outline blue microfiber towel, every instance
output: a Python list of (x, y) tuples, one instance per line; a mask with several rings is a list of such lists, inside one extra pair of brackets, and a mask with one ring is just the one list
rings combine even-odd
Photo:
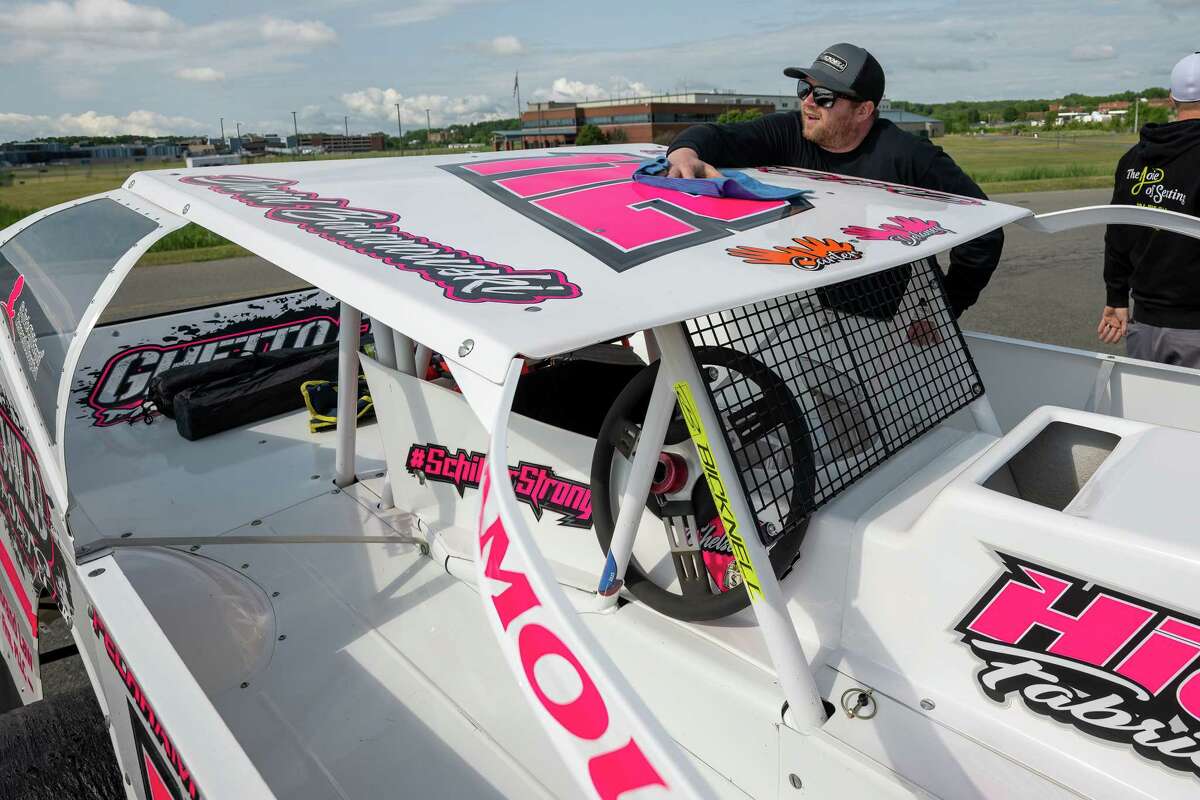
[(644, 161), (635, 172), (632, 178), (637, 182), (652, 186), (706, 196), (758, 200), (792, 200), (803, 199), (812, 194), (810, 190), (788, 188), (766, 184), (738, 171), (722, 171), (723, 178), (699, 178), (691, 179), (666, 177), (670, 166), (665, 156)]

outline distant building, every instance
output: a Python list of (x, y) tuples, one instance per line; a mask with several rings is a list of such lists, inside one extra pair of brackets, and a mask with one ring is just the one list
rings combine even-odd
[(190, 168), (196, 167), (223, 166), (241, 164), (242, 160), (241, 156), (236, 154), (211, 154), (207, 155), (188, 156), (185, 160), (186, 166)]
[(185, 153), (190, 156), (212, 155), (217, 152), (216, 146), (206, 140), (194, 140), (184, 145)]
[[(793, 95), (747, 94), (719, 92), (693, 92), (686, 93), (578, 102), (530, 102), (521, 116), (522, 127), (518, 130), (494, 132), (495, 147), (510, 149), (519, 142), (529, 148), (573, 144), (579, 129), (585, 125), (595, 125), (611, 139), (666, 144), (690, 125), (715, 121), (725, 112), (755, 109), (764, 114), (799, 110), (800, 100)], [(904, 129), (921, 136), (941, 136), (945, 131), (941, 121), (900, 109), (893, 109), (885, 99), (880, 105), (880, 115)]]
[(287, 146), (292, 149), (319, 151), (329, 153), (346, 153), (380, 151), (386, 149), (386, 137), (382, 132), (369, 134), (345, 136), (341, 134), (316, 133), (287, 136)]
[(23, 166), (40, 164), (69, 162), (90, 163), (94, 161), (120, 161), (173, 160), (181, 157), (183, 149), (181, 145), (169, 142), (91, 145), (87, 144), (68, 145), (55, 142), (15, 142), (0, 148), (0, 160)]
[(279, 149), (285, 146), (284, 140), (276, 133), (263, 135), (248, 133), (238, 137), (230, 137), (229, 142), (230, 152), (252, 156), (262, 156), (272, 148)]
[(945, 134), (945, 123), (935, 118), (893, 107), (888, 99), (884, 98), (879, 105), (880, 117), (889, 120), (898, 127), (910, 133), (927, 138), (941, 137)]

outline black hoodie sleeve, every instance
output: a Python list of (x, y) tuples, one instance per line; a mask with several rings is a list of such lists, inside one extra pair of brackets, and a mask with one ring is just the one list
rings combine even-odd
[[(956, 318), (977, 301), (980, 294), (988, 283), (1000, 259), (1004, 241), (1003, 230), (997, 229), (952, 249), (945, 282), (947, 300)], [(985, 200), (987, 196), (940, 147), (917, 186)]]
[[(1132, 263), (1130, 258), (1131, 234), (1130, 226), (1118, 225), (1107, 225), (1105, 236), (1104, 268), (1103, 273), (1106, 286), (1106, 306), (1117, 308), (1129, 308), (1130, 277), (1132, 272)], [(1124, 158), (1118, 163), (1117, 170), (1118, 179), (1115, 184), (1111, 204), (1122, 204), (1125, 198), (1119, 195), (1120, 182), (1119, 178), (1125, 167)]]
[(671, 143), (668, 153), (684, 147), (694, 149), (702, 161), (717, 167), (751, 167), (769, 164), (794, 164), (798, 153), (804, 146), (801, 116), (795, 112), (779, 112), (763, 116), (750, 122), (726, 124), (707, 123), (688, 127)]

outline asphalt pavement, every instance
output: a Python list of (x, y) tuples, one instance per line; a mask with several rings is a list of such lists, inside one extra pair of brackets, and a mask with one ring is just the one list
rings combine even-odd
[[(959, 322), (964, 329), (1095, 351), (1124, 354), (1124, 345), (1106, 345), (1098, 341), (1096, 331), (1105, 299), (1103, 276), (1104, 226), (1090, 226), (1056, 234), (1034, 233), (1015, 224), (1005, 229), (1005, 244), (1001, 262), (977, 304), (966, 311)], [(1111, 190), (1084, 190), (998, 195), (993, 200), (1026, 207), (1039, 214), (1071, 208), (1107, 204), (1111, 198)]]
[[(1118, 352), (1122, 350), (1098, 343), (1095, 331), (1104, 299), (1102, 275), (1104, 227), (1091, 227), (1054, 235), (1033, 233), (1017, 226), (1009, 226), (1002, 261), (979, 303), (965, 313), (960, 323), (966, 329), (1085, 349)], [(59, 798), (63, 800), (117, 800), (123, 796), (123, 777), (116, 767), (103, 719), (92, 693), (78, 655), (44, 667), (46, 700), (0, 717), (0, 800)], [(193, 264), (144, 267), (133, 271), (102, 318), (103, 323), (303, 288), (306, 284), (260, 258), (248, 257)], [(995, 196), (994, 200), (1030, 207), (1036, 213), (1108, 203), (1109, 190), (1081, 190)], [(43, 650), (65, 642), (61, 619), (43, 628)]]

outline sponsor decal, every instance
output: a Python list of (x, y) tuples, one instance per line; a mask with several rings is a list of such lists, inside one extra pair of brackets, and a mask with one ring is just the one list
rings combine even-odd
[[(82, 371), (86, 377), (74, 387), (91, 416), (96, 428), (142, 420), (148, 422), (159, 413), (148, 400), (150, 381), (173, 368), (206, 363), (250, 354), (325, 344), (338, 339), (339, 321), (336, 304), (306, 303), (315, 294), (305, 293), (245, 304), (246, 314), (217, 313), (204, 324), (178, 326), (157, 342), (128, 347), (115, 353), (96, 371)], [(276, 315), (266, 315), (267, 302), (280, 312)], [(362, 333), (369, 332), (369, 322), (364, 322)]]
[(22, 293), (24, 286), (24, 279), (23, 275), (18, 275), (15, 281), (7, 301), (0, 304), (6, 316), (10, 322), (14, 319), (16, 311), (16, 303)]
[(685, 381), (674, 383), (674, 389), (678, 399), (680, 410), (697, 450), (727, 543), (752, 602), (756, 602), (763, 597), (763, 592), (739, 525), (734, 515), (725, 482), (720, 473), (697, 407), (689, 386)]
[(936, 221), (904, 216), (889, 216), (888, 221), (876, 227), (851, 226), (842, 228), (842, 233), (863, 241), (895, 241), (907, 246), (918, 246), (933, 236), (954, 233)]
[[(27, 637), (23, 632), (20, 621), (13, 609), (4, 591), (0, 591), (0, 629), (19, 674), (29, 690), (33, 691), (35, 670), (33, 650), (30, 645), (31, 639), (35, 641), (37, 632), (36, 617), (32, 619), (31, 632)], [(18, 597), (25, 597), (25, 591), (17, 581), (11, 560), (4, 548), (3, 542), (0, 542), (0, 560), (3, 560), (9, 584)]]
[[(536, 520), (541, 520), (543, 513), (548, 510), (559, 515), (558, 524), (567, 527), (587, 529), (592, 526), (592, 497), (589, 485), (558, 475), (551, 466), (522, 461), (517, 465), (508, 467), (517, 499), (530, 507)], [(452, 485), (461, 497), (467, 489), (479, 489), (485, 468), (485, 454), (460, 448), (455, 451), (438, 444), (413, 444), (405, 461), (408, 472), (423, 479)]]
[(1017, 697), (1027, 708), (1095, 737), (1128, 746), (1142, 757), (1200, 778), (1200, 619), (1146, 600), (1006, 554), (997, 553), (1005, 569), (955, 629), (985, 666), (976, 676), (985, 695), (1000, 704)]
[(1176, 188), (1168, 188), (1163, 185), (1165, 178), (1165, 169), (1161, 168), (1144, 167), (1140, 170), (1127, 169), (1126, 180), (1134, 181), (1130, 191), (1131, 196), (1148, 201), (1137, 205), (1146, 205), (1159, 206), (1165, 201), (1177, 202), (1182, 206), (1187, 204), (1187, 194)]
[(888, 192), (905, 196), (957, 205), (969, 205), (974, 206), (983, 205), (983, 201), (973, 198), (949, 194), (929, 189), (897, 185), (875, 180), (786, 166), (759, 167), (759, 171), (766, 173), (802, 177), (817, 181), (838, 183), (850, 186), (860, 186), (880, 189)]
[(28, 306), (25, 302), (18, 303), (24, 288), (25, 280), (23, 275), (18, 273), (7, 300), (0, 303), (20, 351), (24, 356), (31, 381), (36, 380), (40, 365), (46, 353), (37, 344), (37, 335)]
[(793, 238), (794, 245), (776, 246), (772, 249), (742, 246), (727, 249), (727, 253), (750, 264), (788, 265), (807, 271), (820, 271), (826, 267), (840, 262), (861, 259), (863, 254), (851, 244), (828, 238), (822, 239), (811, 235), (800, 238)]
[(721, 593), (725, 592), (741, 584), (741, 575), (728, 539), (725, 534), (721, 520), (718, 516), (700, 529), (700, 545), (703, 560), (709, 573)]
[(467, 162), (440, 167), (470, 183), (495, 200), (572, 242), (616, 272), (622, 272), (656, 257), (734, 234), (813, 208), (807, 200), (763, 201), (699, 196), (633, 182), (632, 175), (645, 158), (642, 154), (609, 153), (558, 155)]
[(182, 800), (175, 783), (170, 777), (168, 770), (143, 723), (138, 717), (132, 703), (126, 700), (135, 743), (136, 757), (140, 771), (146, 800)]
[[(175, 745), (166, 728), (157, 714), (117, 644), (96, 610), (89, 607), (88, 613), (92, 623), (93, 633), (101, 643), (113, 666), (124, 684), (141, 721), (134, 719), (135, 736), (144, 723), (145, 728), (154, 738), (187, 796), (193, 800), (200, 800), (202, 793), (184, 758)], [(147, 742), (150, 751), (157, 751), (152, 742)], [(149, 785), (148, 776), (143, 776)]]
[(180, 177), (181, 182), (208, 188), (254, 208), (268, 209), (264, 216), (270, 220), (294, 226), (307, 233), (407, 272), (415, 273), (442, 289), (444, 298), (460, 302), (481, 303), (537, 304), (549, 299), (571, 299), (581, 296), (582, 291), (559, 270), (520, 270), (400, 229), (396, 224), (401, 218), (392, 212), (350, 206), (347, 199), (319, 195), (290, 188), (299, 182), (295, 180), (233, 175)]
[(840, 57), (830, 52), (826, 51), (821, 54), (817, 59), (839, 72), (844, 72), (847, 67), (847, 62)]
[(680, 752), (649, 715), (638, 716), (635, 698), (615, 670), (607, 669), (598, 646), (577, 621), (575, 613), (554, 592), (553, 585), (543, 582), (550, 571), (523, 530), (508, 531), (491, 497), (491, 482), (485, 471), (475, 560), (482, 603), (510, 666), (541, 723), (568, 769), (587, 797), (615, 800), (654, 786), (665, 796), (705, 797)]
[(45, 354), (43, 349), (37, 345), (38, 336), (33, 324), (27, 303), (23, 301), (18, 305), (12, 323), (21, 352), (25, 358), (26, 364), (31, 380), (36, 380), (40, 366)]
[(59, 607), (67, 622), (73, 617), (68, 564), (58, 545), (54, 530), (52, 510), (37, 458), (23, 431), (16, 413), (7, 404), (7, 398), (0, 394), (0, 514), (3, 518), (4, 536), (0, 537), (0, 564), (22, 608), (33, 637), (37, 637), (36, 610), (29, 596), (44, 590)]

